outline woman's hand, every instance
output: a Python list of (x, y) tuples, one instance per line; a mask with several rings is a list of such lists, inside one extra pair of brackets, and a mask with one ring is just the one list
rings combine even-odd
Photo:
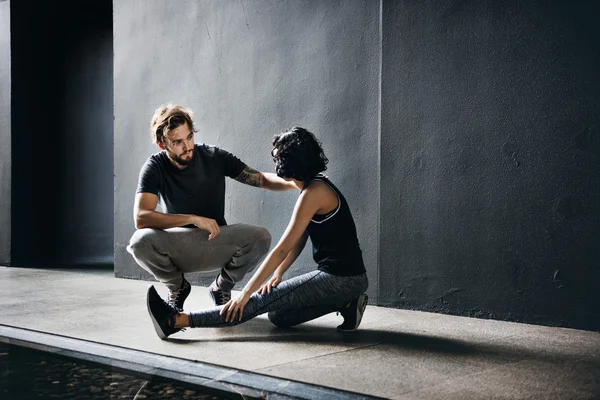
[(227, 323), (234, 321), (236, 316), (239, 312), (239, 321), (243, 320), (242, 319), (243, 311), (245, 306), (249, 300), (250, 295), (244, 291), (235, 299), (232, 299), (228, 301), (220, 312), (220, 315), (226, 315), (225, 319)]
[(274, 274), (258, 291), (261, 295), (263, 295), (267, 293), (271, 293), (271, 289), (277, 286), (282, 280), (282, 276), (278, 274)]

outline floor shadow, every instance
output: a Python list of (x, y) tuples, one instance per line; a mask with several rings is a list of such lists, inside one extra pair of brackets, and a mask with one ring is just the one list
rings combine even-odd
[(475, 351), (470, 344), (459, 340), (417, 334), (369, 329), (361, 329), (352, 333), (345, 333), (337, 332), (333, 327), (321, 327), (317, 326), (290, 328), (280, 328), (274, 327), (267, 321), (259, 321), (261, 325), (269, 325), (265, 327), (258, 327), (259, 322), (255, 321), (252, 331), (267, 329), (264, 334), (254, 335), (241, 335), (237, 331), (235, 336), (230, 336), (219, 338), (193, 339), (169, 337), (170, 342), (178, 344), (187, 344), (199, 342), (203, 343), (210, 342), (254, 342), (259, 343), (263, 342), (274, 343), (309, 343), (332, 344), (363, 346), (386, 345), (407, 349), (425, 349), (436, 352), (456, 354), (456, 355), (473, 353)]
[[(253, 320), (248, 323), (234, 327), (235, 331), (233, 335), (229, 333), (223, 337), (218, 337), (191, 339), (172, 336), (168, 338), (169, 342), (176, 344), (187, 345), (197, 343), (222, 343), (226, 342), (237, 343), (294, 343), (303, 344), (312, 343), (360, 347), (383, 346), (390, 346), (392, 351), (415, 351), (429, 354), (434, 353), (447, 356), (458, 357), (484, 358), (501, 362), (516, 362), (526, 360), (557, 364), (575, 362), (584, 362), (592, 370), (597, 370), (600, 374), (600, 357), (591, 357), (586, 360), (582, 360), (580, 355), (564, 353), (554, 353), (545, 349), (534, 349), (516, 344), (492, 340), (484, 342), (469, 341), (468, 337), (464, 339), (458, 339), (427, 335), (386, 330), (368, 329), (361, 329), (352, 333), (341, 333), (329, 326), (301, 326), (293, 328), (276, 328), (266, 320)], [(240, 330), (248, 327), (248, 334)]]

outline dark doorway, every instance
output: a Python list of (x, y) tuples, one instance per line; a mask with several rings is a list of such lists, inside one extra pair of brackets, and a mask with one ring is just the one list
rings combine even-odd
[(12, 189), (11, 194), (12, 216), (11, 266), (52, 267), (95, 265), (113, 266), (113, 232), (113, 51), (112, 2), (108, 0), (50, 2), (40, 1), (11, 1), (12, 109)]

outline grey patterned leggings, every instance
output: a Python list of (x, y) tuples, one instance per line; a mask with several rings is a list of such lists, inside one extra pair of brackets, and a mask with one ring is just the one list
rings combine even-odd
[(365, 292), (368, 286), (368, 280), (366, 274), (354, 276), (336, 276), (317, 270), (281, 282), (267, 294), (263, 295), (256, 293), (252, 294), (244, 309), (242, 321), (225, 322), (225, 316), (218, 315), (223, 306), (188, 313), (191, 328), (235, 326), (267, 312), (271, 322), (280, 327), (288, 327), (300, 324), (338, 310), (347, 303)]

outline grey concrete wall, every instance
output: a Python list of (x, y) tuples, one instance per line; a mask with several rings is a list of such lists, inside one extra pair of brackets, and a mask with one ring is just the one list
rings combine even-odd
[[(148, 126), (153, 110), (162, 103), (170, 101), (190, 106), (196, 113), (199, 131), (197, 141), (221, 146), (237, 155), (250, 166), (263, 171), (274, 171), (270, 155), (272, 135), (295, 125), (305, 126), (321, 139), (330, 162), (327, 173), (346, 195), (355, 217), (371, 283), (370, 293), (375, 300), (377, 290), (378, 202), (379, 66), (380, 55), (379, 3), (370, 1), (257, 1), (251, 2), (229, 1), (209, 2), (181, 1), (176, 8), (168, 1), (139, 1), (115, 2), (115, 271), (117, 276), (150, 279), (124, 249), (134, 231), (132, 208), (139, 169), (147, 157), (159, 149), (149, 141)], [(278, 194), (257, 189), (229, 180), (226, 203), (226, 217), (229, 223), (244, 222), (266, 226), (277, 241), (287, 225), (297, 193)], [(308, 251), (304, 251), (291, 274), (299, 274), (315, 268)], [(195, 277), (195, 282), (209, 283), (214, 274), (206, 278)]]
[(10, 263), (11, 245), (11, 113), (11, 70), (10, 27), (10, 1), (0, 1), (0, 142), (3, 144), (0, 147), (0, 265), (7, 265)]
[[(328, 173), (346, 194), (355, 216), (371, 282), (370, 299), (381, 305), (499, 319), (600, 330), (599, 274), (600, 170), (600, 74), (599, 33), (594, 20), (595, 7), (587, 2), (482, 1), (383, 1), (179, 2), (176, 8), (169, 1), (136, 1), (115, 3), (115, 274), (120, 277), (151, 279), (124, 250), (133, 231), (132, 206), (139, 169), (149, 154), (159, 150), (148, 140), (148, 121), (157, 105), (171, 100), (194, 108), (200, 131), (196, 141), (219, 145), (234, 153), (256, 169), (273, 171), (269, 155), (271, 135), (295, 124), (312, 129), (322, 140), (331, 162)], [(230, 223), (242, 221), (266, 226), (277, 240), (285, 228), (296, 193), (268, 193), (229, 181), (225, 215)], [(293, 272), (298, 274), (313, 268), (309, 252), (305, 250)], [(209, 284), (211, 277), (194, 276), (194, 283)]]
[(381, 252), (380, 301), (383, 305), (481, 317), (585, 328), (600, 329), (600, 229), (600, 32), (596, 23), (597, 9), (591, 2), (467, 1), (383, 1), (383, 26), (381, 170)]

